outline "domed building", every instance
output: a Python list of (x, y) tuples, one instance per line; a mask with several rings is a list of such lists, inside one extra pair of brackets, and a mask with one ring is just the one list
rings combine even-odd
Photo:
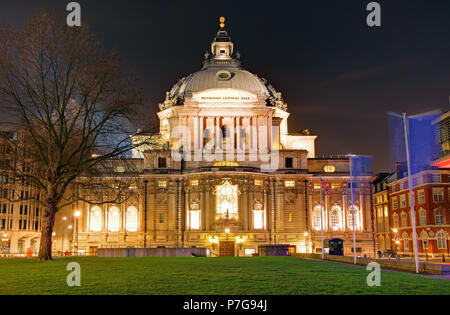
[[(326, 251), (330, 238), (343, 240), (345, 254), (353, 252), (353, 227), (356, 227), (357, 253), (374, 253), (373, 224), (371, 210), (371, 170), (357, 177), (352, 203), (350, 187), (350, 161), (348, 156), (337, 156), (333, 158), (317, 157), (315, 147), (316, 137), (306, 130), (300, 134), (290, 134), (288, 127), (288, 106), (281, 94), (265, 79), (244, 69), (223, 22), (206, 55), (201, 70), (180, 79), (166, 95), (164, 102), (159, 105), (160, 132), (156, 134), (139, 133), (131, 138), (137, 146), (133, 153), (134, 170), (118, 169), (122, 176), (133, 182), (134, 195), (120, 203), (95, 205), (82, 202), (74, 206), (81, 211), (77, 234), (73, 238), (73, 244), (80, 252), (91, 253), (102, 247), (125, 247), (208, 248), (212, 255), (250, 255), (257, 252), (260, 245), (277, 244), (290, 245), (298, 252), (320, 253), (322, 249), (321, 229), (323, 221)], [(67, 209), (59, 215), (64, 216), (74, 209)]]

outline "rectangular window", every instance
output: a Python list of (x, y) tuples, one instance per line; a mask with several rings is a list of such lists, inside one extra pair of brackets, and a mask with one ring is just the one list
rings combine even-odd
[(294, 188), (295, 186), (295, 181), (285, 181), (285, 187), (290, 188)]
[(114, 168), (114, 172), (119, 173), (124, 173), (125, 171), (125, 167), (123, 166), (115, 166)]
[(432, 174), (432, 182), (435, 183), (441, 183), (441, 174)]
[(167, 162), (166, 158), (158, 158), (158, 168), (167, 168)]
[(331, 186), (332, 189), (340, 189), (341, 188), (341, 184), (339, 183), (332, 183)]
[(253, 219), (254, 223), (253, 225), (255, 230), (260, 230), (264, 228), (264, 210), (254, 210), (253, 213), (254, 221)]
[(244, 251), (245, 256), (251, 256), (256, 253), (256, 250), (253, 248), (246, 248)]
[(405, 208), (406, 206), (406, 197), (405, 195), (401, 195), (400, 198), (400, 204), (401, 208)]
[(293, 158), (286, 158), (285, 161), (285, 167), (288, 168), (293, 168)]
[(319, 183), (315, 183), (314, 186), (315, 191), (316, 190), (320, 190), (321, 188), (321, 184)]
[(254, 184), (256, 185), (254, 186), (262, 186), (263, 185), (263, 181), (261, 180), (255, 180)]
[(435, 203), (439, 203), (444, 201), (444, 189), (442, 188), (433, 188), (433, 200)]
[(199, 230), (200, 228), (200, 211), (198, 210), (194, 210), (189, 212), (190, 218), (190, 226), (191, 230)]
[(199, 186), (199, 180), (191, 180), (190, 185), (193, 186)]
[(293, 215), (294, 214), (290, 213), (288, 215), (288, 222), (291, 223), (293, 222)]
[(419, 192), (418, 190), (418, 203), (420, 204), (424, 204), (425, 202), (425, 194), (424, 190), (420, 190)]
[(392, 197), (392, 205), (394, 210), (398, 209), (398, 200), (395, 196), (393, 199)]
[(164, 223), (164, 214), (160, 214), (160, 220), (159, 220), (161, 224)]
[(158, 181), (158, 187), (161, 188), (167, 188), (167, 181)]
[(1, 219), (0, 229), (4, 230), (5, 228), (6, 230), (6, 225), (5, 227), (6, 223), (6, 220), (5, 219)]

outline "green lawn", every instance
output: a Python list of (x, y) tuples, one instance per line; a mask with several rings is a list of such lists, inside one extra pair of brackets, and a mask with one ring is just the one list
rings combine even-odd
[[(288, 257), (255, 257), (253, 258), (127, 258), (62, 258), (43, 263), (33, 259), (0, 259), (0, 294), (160, 294), (203, 295), (209, 294), (240, 295), (270, 295), (279, 294), (286, 295), (309, 294), (450, 294), (450, 281), (431, 279), (425, 277), (389, 271), (382, 271), (382, 287), (367, 287), (366, 280), (368, 273), (365, 269), (338, 263), (314, 261)], [(66, 265), (73, 261), (81, 264), (81, 287), (71, 288), (66, 285), (66, 278), (69, 273), (66, 269)]]

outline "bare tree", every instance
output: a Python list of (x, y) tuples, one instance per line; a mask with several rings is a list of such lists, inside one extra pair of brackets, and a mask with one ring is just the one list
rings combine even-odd
[(43, 218), (39, 257), (42, 261), (52, 259), (52, 236), (55, 220), (55, 215), (65, 201), (63, 197), (69, 186), (81, 175), (89, 172), (103, 162), (113, 158), (122, 158), (131, 148), (132, 144), (128, 137), (134, 132), (131, 122), (138, 106), (143, 103), (141, 94), (135, 77), (123, 71), (117, 55), (106, 51), (92, 33), (85, 27), (68, 27), (62, 19), (60, 23), (43, 12), (21, 30), (7, 29), (1, 33), (0, 56), (0, 114), (2, 118), (13, 117), (14, 123), (23, 136), (8, 142), (14, 157), (12, 172), (14, 177), (36, 187), (42, 194), (40, 201), (45, 207)]

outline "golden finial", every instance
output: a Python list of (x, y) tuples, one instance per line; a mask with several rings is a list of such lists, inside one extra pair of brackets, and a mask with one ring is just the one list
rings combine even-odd
[(221, 29), (225, 28), (225, 21), (226, 21), (225, 17), (220, 17), (219, 22), (220, 20), (220, 25), (219, 23)]

